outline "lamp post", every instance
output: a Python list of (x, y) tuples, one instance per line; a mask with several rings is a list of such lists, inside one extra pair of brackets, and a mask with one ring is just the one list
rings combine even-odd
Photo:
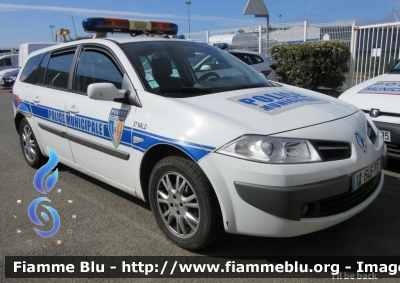
[(54, 39), (53, 28), (56, 26), (53, 25), (48, 26), (51, 28), (52, 40), (54, 43)]
[(191, 2), (192, 1), (188, 1), (184, 2), (188, 5), (188, 19), (189, 33), (189, 40), (190, 38), (190, 7), (189, 9)]
[(278, 14), (279, 19), (279, 23), (281, 23), (281, 20), (282, 14)]

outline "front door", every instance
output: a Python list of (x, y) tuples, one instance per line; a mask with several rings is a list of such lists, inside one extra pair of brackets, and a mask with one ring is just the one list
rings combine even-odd
[(124, 72), (110, 52), (98, 47), (86, 47), (82, 48), (75, 74), (72, 91), (69, 96), (66, 107), (67, 132), (76, 164), (134, 190), (134, 180), (133, 175), (135, 155), (137, 151), (132, 148), (131, 128), (127, 125), (132, 125), (136, 107), (118, 102), (94, 100), (87, 97), (87, 88), (89, 84), (103, 82), (113, 83), (117, 88), (121, 90)]

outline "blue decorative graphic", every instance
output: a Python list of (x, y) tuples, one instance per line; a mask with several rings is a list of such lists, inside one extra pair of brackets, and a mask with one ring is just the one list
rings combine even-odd
[[(52, 236), (59, 230), (60, 226), (60, 218), (56, 210), (49, 206), (43, 205), (41, 206), (48, 210), (54, 222), (53, 224), (53, 228), (49, 231), (42, 231), (36, 228), (33, 229), (41, 236), (44, 237), (48, 237)], [(33, 223), (40, 226), (44, 226), (44, 225), (38, 218), (36, 214), (37, 207), (40, 202), (44, 201), (51, 202), (48, 198), (44, 197), (41, 197), (36, 199), (29, 205), (28, 210), (28, 215)], [(49, 217), (47, 213), (43, 212), (42, 211), (41, 215), (44, 220), (49, 221)]]
[[(34, 177), (33, 184), (36, 190), (43, 194), (49, 193), (56, 183), (58, 179), (58, 169), (57, 169), (45, 179), (46, 175), (50, 173), (53, 168), (57, 165), (59, 161), (59, 157), (52, 149), (48, 147), (49, 159), (47, 163), (40, 168), (38, 170)], [(55, 209), (50, 206), (44, 205), (40, 205), (44, 208), (49, 212), (53, 220), (53, 228), (49, 231), (44, 231), (34, 228), (34, 229), (40, 236), (45, 237), (50, 237), (54, 235), (59, 230), (60, 226), (60, 218), (58, 213)], [(40, 197), (31, 202), (28, 208), (28, 215), (33, 223), (40, 226), (44, 226), (40, 219), (36, 215), (37, 208), (40, 202), (44, 201), (51, 202), (47, 197)], [(41, 216), (45, 221), (49, 221), (49, 215), (45, 212), (41, 212)], [(43, 187), (43, 181), (46, 184)]]
[(34, 181), (33, 182), (35, 189), (41, 193), (46, 194), (51, 191), (57, 181), (58, 177), (58, 169), (55, 170), (52, 174), (48, 176), (45, 182), (45, 184), (46, 190), (43, 186), (43, 182), (46, 175), (51, 172), (52, 169), (57, 165), (59, 161), (59, 157), (58, 156), (52, 149), (48, 147), (49, 157), (49, 159), (47, 163), (40, 168), (38, 170), (34, 177)]

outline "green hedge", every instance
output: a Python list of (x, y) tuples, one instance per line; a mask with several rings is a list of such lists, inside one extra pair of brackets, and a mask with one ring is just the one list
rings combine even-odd
[(289, 45), (287, 44), (279, 44), (270, 48), (270, 53), (275, 62), (278, 79), (281, 82), (309, 89), (316, 89), (319, 87), (324, 87), (334, 89), (341, 87), (345, 79), (345, 74), (348, 70), (348, 64), (350, 52), (346, 42), (335, 40), (333, 41), (327, 41), (307, 42)]

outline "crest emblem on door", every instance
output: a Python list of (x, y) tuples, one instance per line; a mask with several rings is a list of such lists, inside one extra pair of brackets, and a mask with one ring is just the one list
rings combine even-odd
[(127, 110), (112, 108), (110, 112), (109, 118), (108, 121), (108, 128), (110, 137), (115, 147), (117, 148), (122, 138), (124, 127), (125, 122), (128, 112)]

